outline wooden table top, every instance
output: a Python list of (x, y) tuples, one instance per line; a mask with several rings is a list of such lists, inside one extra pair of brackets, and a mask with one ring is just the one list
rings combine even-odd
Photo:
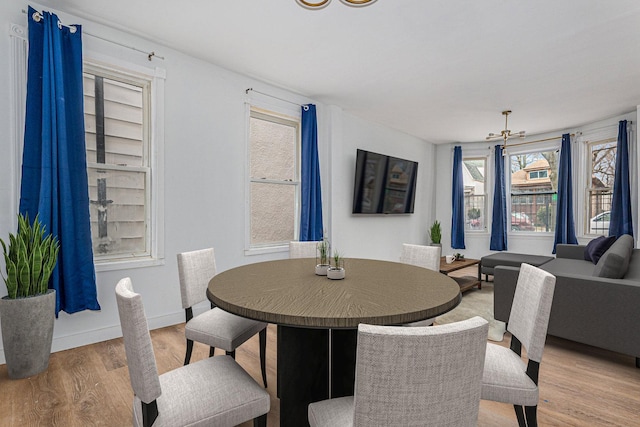
[(386, 325), (403, 324), (434, 317), (451, 310), (460, 303), (461, 295), (459, 286), (453, 279), (434, 271), (402, 263), (361, 259), (345, 259), (346, 279), (332, 280), (315, 275), (315, 258), (303, 258), (263, 262), (237, 267), (218, 274), (210, 281), (207, 291), (207, 298), (222, 309), (241, 316), (279, 325), (313, 328), (356, 328), (359, 323)]

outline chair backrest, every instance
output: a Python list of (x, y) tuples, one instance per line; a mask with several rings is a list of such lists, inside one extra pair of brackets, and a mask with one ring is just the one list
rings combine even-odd
[(215, 276), (216, 272), (215, 254), (213, 247), (205, 249), (181, 253), (177, 254), (178, 269), (182, 303), (182, 307), (186, 309), (206, 300), (206, 291), (209, 281)]
[(317, 244), (320, 242), (314, 241), (289, 241), (289, 258), (316, 258)]
[(556, 279), (554, 275), (539, 268), (523, 263), (521, 265), (507, 328), (509, 332), (519, 340), (527, 351), (528, 359), (539, 363), (542, 358), (555, 286)]
[(434, 426), (476, 426), (477, 422), (488, 329), (488, 322), (479, 316), (460, 322), (436, 326), (410, 328), (359, 324), (354, 401), (354, 426), (384, 426), (407, 425)]
[(403, 263), (414, 265), (436, 271), (440, 270), (441, 246), (429, 246), (410, 244), (405, 243), (403, 246), (400, 261)]
[(131, 385), (134, 393), (143, 403), (151, 403), (161, 395), (161, 390), (155, 357), (142, 301), (141, 296), (134, 292), (130, 278), (124, 278), (117, 283), (115, 291), (126, 355)]

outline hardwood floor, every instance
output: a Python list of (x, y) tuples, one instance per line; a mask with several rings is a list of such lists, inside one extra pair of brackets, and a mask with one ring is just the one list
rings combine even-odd
[[(52, 354), (48, 371), (31, 378), (20, 380), (9, 380), (5, 365), (0, 365), (0, 426), (130, 426), (132, 397), (122, 338), (108, 341)], [(539, 425), (547, 426), (640, 426), (640, 369), (635, 368), (635, 359), (631, 357), (548, 336), (540, 372), (540, 401), (538, 411)], [(184, 324), (151, 331), (159, 373), (181, 367), (185, 351)], [(272, 397), (268, 425), (277, 426), (279, 422), (279, 405), (276, 396), (276, 327), (270, 324), (268, 332), (267, 359), (268, 390)], [(486, 401), (481, 401), (478, 426), (517, 426), (512, 405)], [(258, 352), (258, 337), (256, 336), (237, 350), (237, 360), (260, 385), (261, 381)], [(208, 356), (208, 348), (196, 342), (192, 360), (199, 360)], [(509, 346), (508, 333), (501, 345)]]

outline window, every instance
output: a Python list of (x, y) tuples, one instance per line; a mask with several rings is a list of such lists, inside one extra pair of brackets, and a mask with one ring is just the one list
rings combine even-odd
[(511, 176), (510, 183), (511, 201), (511, 231), (519, 232), (523, 231), (530, 232), (555, 232), (557, 193), (557, 173), (559, 154), (556, 150), (509, 155)]
[(152, 128), (151, 123), (151, 96), (154, 77), (125, 71), (91, 63), (85, 63), (83, 79), (84, 95), (86, 152), (89, 186), (91, 229), (95, 262), (117, 261), (158, 257), (156, 211), (158, 203), (153, 196), (152, 182), (159, 186), (159, 175), (152, 179), (152, 167), (154, 160), (151, 155)]
[(249, 192), (250, 197), (249, 220), (249, 247), (253, 249), (286, 245), (297, 238), (299, 194), (299, 155), (300, 123), (299, 119), (252, 107), (250, 111), (249, 124)]
[(487, 160), (485, 156), (481, 158), (463, 158), (463, 172), (464, 194), (465, 218), (465, 231), (484, 231), (487, 229), (486, 216), (486, 170)]
[(588, 144), (588, 172), (589, 174), (587, 184), (587, 221), (585, 233), (592, 234), (608, 235), (609, 225), (609, 217), (611, 206), (615, 173), (617, 141), (614, 137), (606, 140), (596, 141)]

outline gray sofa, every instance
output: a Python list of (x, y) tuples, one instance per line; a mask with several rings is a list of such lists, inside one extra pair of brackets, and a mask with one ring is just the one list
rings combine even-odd
[[(557, 278), (547, 334), (633, 356), (636, 358), (636, 366), (640, 369), (640, 249), (633, 249), (633, 239), (628, 235), (619, 238), (604, 254), (597, 265), (584, 259), (585, 245), (558, 245), (556, 258), (540, 266), (540, 268), (554, 274)], [(494, 318), (508, 323), (508, 321), (520, 267), (506, 266), (496, 266), (494, 270)], [(597, 277), (604, 274), (623, 276), (620, 278)], [(620, 247), (630, 240), (631, 248)]]

